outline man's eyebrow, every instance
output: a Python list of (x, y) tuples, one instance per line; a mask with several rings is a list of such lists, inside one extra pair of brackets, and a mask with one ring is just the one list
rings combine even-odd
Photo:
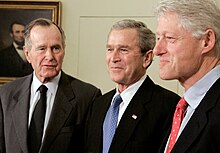
[[(129, 48), (129, 46), (127, 45), (116, 45), (117, 48)], [(112, 47), (114, 45), (111, 45), (107, 44), (106, 47)]]

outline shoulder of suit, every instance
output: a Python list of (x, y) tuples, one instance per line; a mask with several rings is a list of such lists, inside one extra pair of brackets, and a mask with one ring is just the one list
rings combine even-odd
[(32, 74), (22, 77), (18, 78), (15, 80), (7, 83), (1, 86), (1, 88), (6, 89), (12, 88), (13, 90), (13, 88), (17, 89), (19, 87), (25, 82), (26, 82), (27, 78), (28, 79), (31, 81)]
[(74, 77), (63, 72), (62, 73), (61, 77), (62, 81), (61, 79), (62, 82), (65, 81), (74, 89), (79, 90), (79, 89), (82, 90), (84, 89), (89, 90), (99, 90), (96, 86), (92, 84), (81, 80)]

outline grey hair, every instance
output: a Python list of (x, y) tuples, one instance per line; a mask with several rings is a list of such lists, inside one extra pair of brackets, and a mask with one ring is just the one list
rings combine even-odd
[(48, 27), (52, 25), (55, 25), (57, 27), (61, 34), (62, 44), (63, 48), (65, 48), (65, 34), (61, 27), (60, 27), (55, 23), (48, 19), (43, 18), (40, 18), (36, 19), (30, 22), (25, 28), (24, 39), (25, 37), (25, 45), (28, 49), (29, 50), (31, 49), (32, 45), (32, 43), (30, 37), (31, 29), (32, 31), (33, 27), (38, 26), (43, 26)]
[(124, 19), (124, 20), (119, 21), (114, 24), (111, 28), (110, 33), (113, 30), (120, 30), (129, 28), (134, 29), (136, 29), (138, 33), (139, 40), (139, 44), (138, 44), (140, 48), (141, 52), (143, 55), (148, 51), (153, 49), (156, 43), (156, 37), (154, 33), (142, 22), (128, 19)]
[(215, 33), (216, 40), (214, 49), (216, 52), (218, 57), (220, 57), (220, 41), (219, 43), (220, 37), (220, 10), (214, 0), (162, 0), (158, 5), (155, 12), (158, 17), (167, 13), (172, 12), (176, 13), (180, 20), (180, 23), (183, 28), (188, 31), (192, 33), (192, 36), (199, 38), (206, 34), (206, 30), (208, 29), (212, 29)]

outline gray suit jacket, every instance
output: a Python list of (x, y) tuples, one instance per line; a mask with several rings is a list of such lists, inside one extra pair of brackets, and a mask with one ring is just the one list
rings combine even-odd
[[(143, 83), (137, 91), (134, 96), (131, 100), (121, 119), (117, 128), (110, 147), (109, 153), (156, 153), (160, 146), (163, 139), (164, 133), (168, 129), (172, 122), (172, 116), (175, 110), (175, 107), (180, 98), (178, 95), (155, 84), (153, 82), (148, 76)], [(102, 153), (102, 140), (103, 134), (102, 129), (104, 120), (112, 99), (116, 91), (113, 90), (96, 99), (89, 115), (87, 128), (85, 152), (88, 153)], [(134, 119), (133, 115), (138, 116)]]
[[(80, 153), (83, 146), (83, 136), (85, 116), (86, 116), (89, 108), (95, 98), (101, 94), (100, 90), (93, 86), (87, 83), (85, 83), (62, 72), (57, 91), (55, 98), (54, 105), (51, 114), (47, 129), (46, 130), (42, 146), (41, 147), (39, 153), (60, 153), (73, 152)], [(5, 85), (0, 88), (0, 153), (28, 153), (27, 139), (28, 127), (28, 116), (29, 106), (30, 88), (32, 80), (32, 74)]]

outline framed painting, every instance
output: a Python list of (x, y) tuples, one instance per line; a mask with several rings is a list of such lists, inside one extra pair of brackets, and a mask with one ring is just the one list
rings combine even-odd
[[(12, 72), (14, 72), (18, 70), (6, 69), (11, 66), (7, 66), (7, 65), (3, 63), (8, 61), (4, 61), (4, 58), (1, 59), (1, 57), (4, 57), (6, 53), (6, 49), (14, 44), (15, 47), (16, 42), (12, 32), (12, 28), (14, 23), (19, 25), (17, 26), (24, 30), (23, 26), (24, 27), (31, 21), (38, 18), (45, 18), (49, 19), (53, 21), (57, 24), (60, 25), (61, 23), (60, 18), (61, 6), (61, 2), (59, 1), (0, 1), (0, 81), (0, 85), (11, 81), (17, 79), (15, 78), (21, 77), (27, 75), (19, 72), (19, 76), (18, 73), (13, 74)], [(6, 73), (5, 72), (10, 72), (10, 74)], [(19, 56), (20, 54), (15, 53)]]

